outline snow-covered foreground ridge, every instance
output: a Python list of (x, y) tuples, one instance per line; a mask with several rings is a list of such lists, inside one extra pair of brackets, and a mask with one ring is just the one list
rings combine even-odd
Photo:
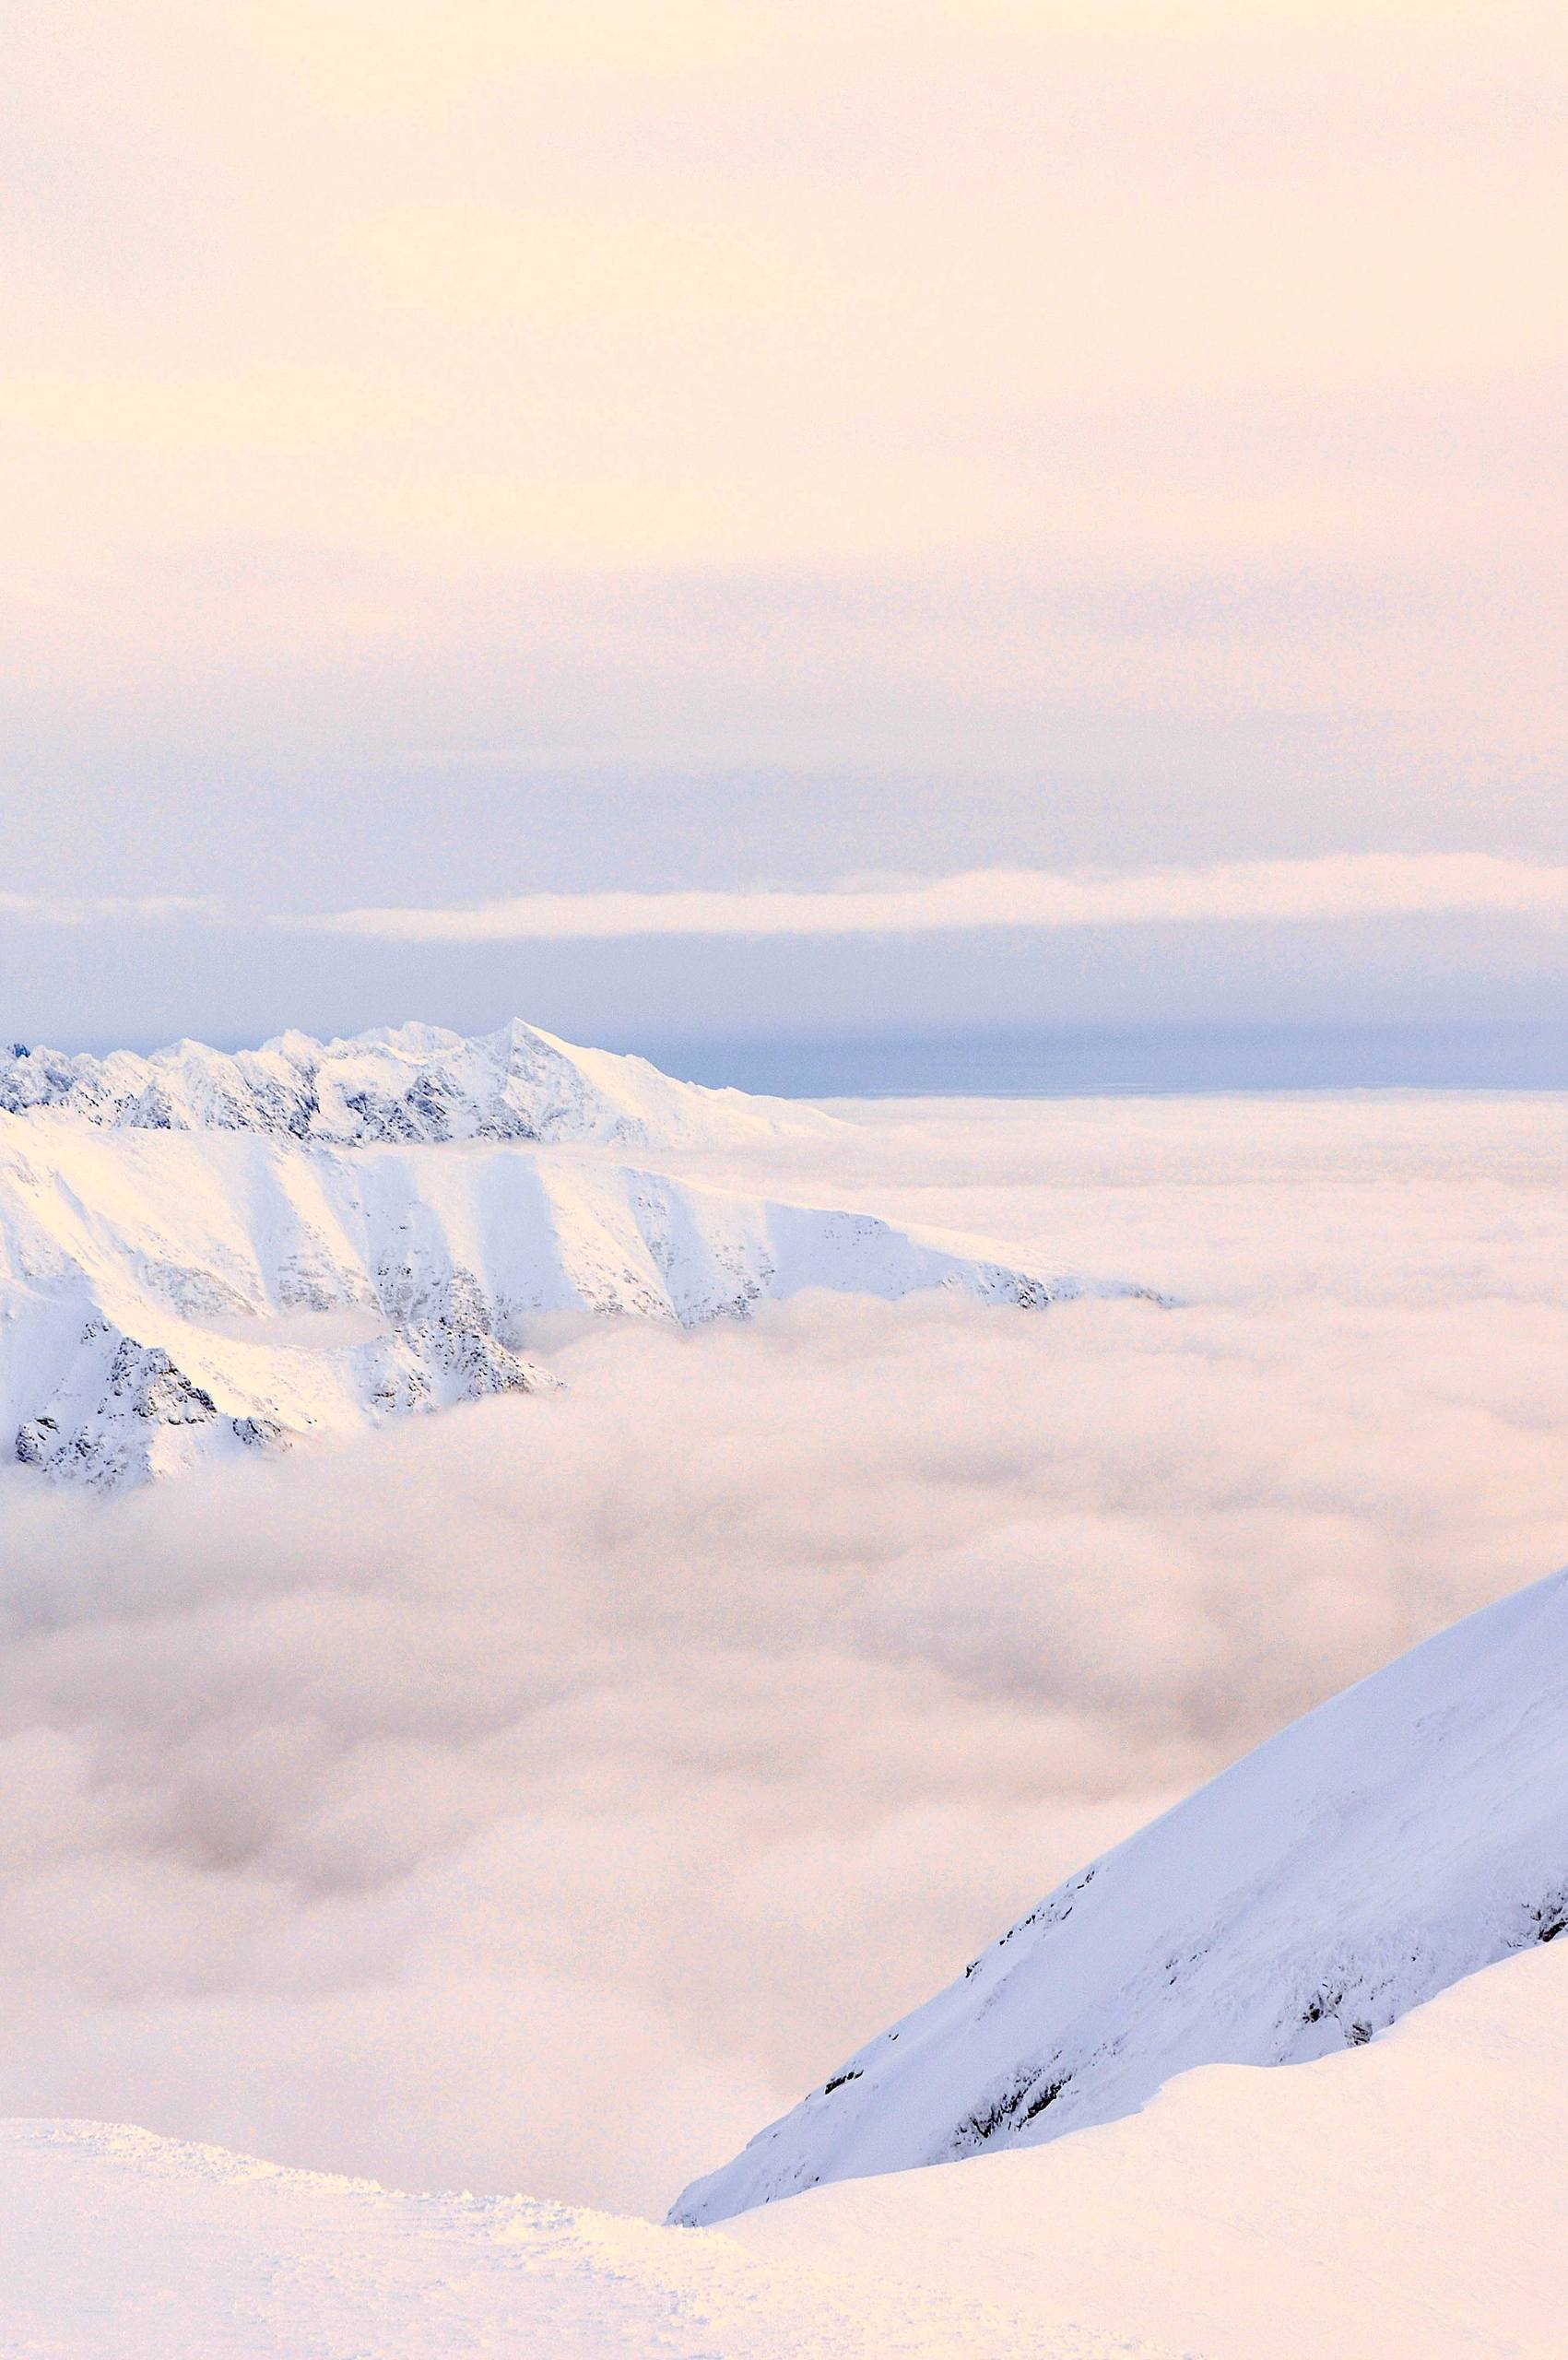
[(56, 1112), (102, 1127), (163, 1130), (241, 1130), (340, 1145), (486, 1140), (690, 1147), (757, 1139), (824, 1126), (829, 1118), (811, 1109), (678, 1081), (639, 1057), (574, 1045), (518, 1020), (490, 1034), (468, 1038), (439, 1027), (411, 1023), (323, 1043), (295, 1031), (255, 1048), (226, 1053), (186, 1039), (147, 1056), (122, 1049), (100, 1057), (16, 1044), (0, 1051), (0, 1112)]
[(1568, 1574), (1561, 1574), (1465, 1621), (1309, 1715), (1063, 1885), (976, 1959), (959, 1981), (855, 2054), (789, 2115), (762, 2131), (735, 2161), (686, 2190), (672, 2218), (707, 2224), (825, 2183), (1038, 2142), (1131, 2114), (1172, 2076), (1209, 2063), (1291, 2064), (1364, 2043), (1409, 2010), (1492, 1961), (1551, 1941), (1568, 1924)]
[(893, 1298), (933, 1286), (1030, 1307), (1086, 1291), (1079, 1279), (1012, 1263), (973, 1241), (899, 1227), (867, 1214), (772, 1200), (622, 1160), (629, 1145), (685, 1152), (831, 1118), (677, 1082), (636, 1060), (574, 1049), (518, 1025), (479, 1043), (419, 1027), (322, 1047), (295, 1039), (230, 1058), (185, 1044), (157, 1058), (56, 1061), (12, 1055), (10, 1074), (66, 1076), (24, 1115), (0, 1113), (0, 1447), (30, 1468), (101, 1486), (175, 1472), (212, 1455), (343, 1437), (387, 1417), (552, 1382), (529, 1353), (530, 1324), (551, 1312), (626, 1313), (697, 1324), (816, 1287)]
[(0, 2341), (6, 2350), (88, 2360), (445, 2360), (477, 2352), (581, 2360), (1558, 2360), (1568, 2307), (1568, 1942), (1473, 1975), (1365, 2047), (1278, 2073), (1214, 2066), (1174, 2079), (1143, 2112), (1049, 2145), (820, 2189), (711, 2230), (680, 2230), (512, 2198), (413, 2197), (93, 2124), (0, 2122)]
[(1065, 2318), (1211, 2360), (1560, 2360), (1568, 2314), (1568, 1941), (1517, 1956), (1464, 1979), (1363, 2047), (1279, 2071), (1218, 2064), (1178, 2076), (1139, 2114), (1055, 2142), (918, 2172), (840, 2183), (738, 2218), (728, 2231), (760, 2260), (808, 2259), (815, 2269), (1004, 2299), (1043, 2324)]
[(1164, 2360), (1159, 2348), (1057, 2326), (1046, 2337), (1008, 2306), (905, 2286), (900, 2273), (873, 2280), (750, 2255), (733, 2239), (518, 2198), (400, 2195), (368, 2182), (291, 2170), (120, 2127), (25, 2121), (0, 2123), (0, 2349), (72, 2360), (452, 2360), (484, 2354), (535, 2360)]

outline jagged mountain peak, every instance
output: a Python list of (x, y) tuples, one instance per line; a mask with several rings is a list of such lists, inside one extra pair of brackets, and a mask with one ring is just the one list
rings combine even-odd
[(226, 1051), (186, 1038), (147, 1055), (119, 1049), (100, 1056), (15, 1044), (0, 1054), (0, 1112), (66, 1114), (100, 1127), (174, 1130), (246, 1130), (337, 1146), (479, 1139), (679, 1148), (755, 1139), (823, 1127), (830, 1119), (816, 1110), (677, 1080), (639, 1056), (579, 1046), (515, 1018), (494, 1032), (472, 1036), (417, 1021), (324, 1041), (291, 1029), (253, 1048)]

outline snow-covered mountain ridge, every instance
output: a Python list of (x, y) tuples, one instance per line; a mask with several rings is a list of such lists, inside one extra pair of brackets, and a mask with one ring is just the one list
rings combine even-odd
[(324, 1043), (294, 1030), (255, 1048), (226, 1053), (186, 1039), (147, 1056), (119, 1049), (100, 1057), (16, 1044), (0, 1051), (0, 1111), (17, 1114), (60, 1113), (104, 1127), (165, 1130), (242, 1130), (342, 1146), (477, 1139), (681, 1147), (719, 1144), (823, 1127), (831, 1119), (813, 1109), (676, 1080), (640, 1057), (578, 1046), (517, 1020), (490, 1034), (470, 1037), (415, 1021)]
[[(692, 1144), (748, 1144), (829, 1116), (680, 1084), (635, 1060), (575, 1050), (519, 1026), (477, 1044), (417, 1026), (305, 1055), (279, 1044), (230, 1060), (202, 1050), (149, 1060), (73, 1061), (73, 1076), (21, 1115), (0, 1113), (0, 1445), (25, 1466), (102, 1487), (176, 1472), (211, 1456), (345, 1436), (395, 1415), (554, 1383), (530, 1350), (529, 1328), (542, 1314), (576, 1311), (704, 1322), (812, 1288), (895, 1297), (934, 1286), (1029, 1307), (1087, 1291), (1081, 1280), (1014, 1262), (977, 1242), (712, 1185), (689, 1170)], [(631, 1141), (681, 1153), (680, 1177), (622, 1159)]]
[(1476, 1614), (1317, 1709), (1055, 1891), (973, 1962), (960, 1980), (853, 2056), (803, 2103), (678, 2201), (674, 2220), (708, 2224), (816, 2185), (1043, 2142), (1133, 2113), (1170, 2077), (1208, 2063), (1289, 2064), (1362, 2044), (1409, 2010), (1504, 1955), (1552, 1941), (1568, 1925), (1568, 1573)]

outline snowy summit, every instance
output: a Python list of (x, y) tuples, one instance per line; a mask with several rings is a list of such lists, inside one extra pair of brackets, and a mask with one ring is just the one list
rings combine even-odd
[(676, 1146), (713, 1145), (819, 1127), (828, 1119), (810, 1109), (675, 1080), (641, 1057), (577, 1046), (516, 1019), (495, 1032), (471, 1037), (416, 1021), (323, 1043), (294, 1030), (254, 1048), (226, 1053), (186, 1039), (147, 1056), (119, 1049), (100, 1057), (16, 1044), (0, 1054), (0, 1110), (19, 1114), (53, 1110), (104, 1127), (173, 1130), (243, 1130), (338, 1145), (478, 1140)]

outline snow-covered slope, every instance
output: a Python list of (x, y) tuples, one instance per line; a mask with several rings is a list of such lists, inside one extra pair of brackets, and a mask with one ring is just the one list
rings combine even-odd
[(1176, 2079), (1143, 2112), (1050, 2145), (820, 2189), (711, 2230), (681, 2230), (516, 2199), (406, 2196), (99, 2125), (0, 2123), (0, 2342), (6, 2351), (80, 2360), (447, 2360), (479, 2352), (558, 2360), (1558, 2360), (1568, 2310), (1568, 1942), (1471, 1976), (1366, 2047), (1279, 2072), (1211, 2066)]
[(937, 2168), (839, 2184), (741, 2217), (728, 2230), (757, 2259), (843, 2272), (846, 2281), (884, 2274), (905, 2288), (1004, 2300), (1043, 2322), (1063, 2317), (1225, 2360), (1558, 2360), (1568, 2342), (1568, 1941), (1470, 1976), (1365, 2047), (1279, 2072), (1215, 2065), (1177, 2078), (1140, 2114), (1055, 2142)]
[(1131, 2113), (1172, 2075), (1208, 2063), (1288, 2064), (1363, 2043), (1415, 2005), (1503, 1955), (1550, 1941), (1568, 1923), (1568, 1575), (1559, 1575), (1458, 1624), (1300, 1721), (1057, 1890), (974, 1961), (959, 1981), (847, 2060), (816, 2093), (677, 2202), (676, 2220), (710, 2223), (818, 2184), (1039, 2142)]
[(692, 1147), (748, 1141), (828, 1127), (830, 1118), (810, 1108), (678, 1081), (639, 1057), (576, 1046), (518, 1020), (493, 1033), (471, 1038), (419, 1022), (322, 1043), (296, 1031), (230, 1055), (186, 1039), (147, 1056), (117, 1050), (101, 1058), (17, 1044), (0, 1050), (0, 1111), (24, 1114), (54, 1111), (102, 1127), (170, 1130), (242, 1130), (341, 1144), (484, 1139)]
[(620, 1162), (603, 1150), (491, 1143), (338, 1148), (241, 1132), (162, 1132), (0, 1115), (0, 1446), (29, 1466), (101, 1485), (174, 1472), (209, 1455), (345, 1435), (391, 1415), (550, 1383), (526, 1349), (530, 1323), (541, 1313), (568, 1310), (639, 1314), (694, 1324), (815, 1287), (899, 1296), (934, 1285), (1029, 1306), (1082, 1291), (1074, 1279), (1015, 1267), (951, 1238), (898, 1228), (869, 1216), (748, 1197)]
[(1162, 2360), (1156, 2348), (1020, 2319), (1012, 2307), (908, 2289), (898, 2273), (870, 2281), (752, 2257), (729, 2238), (518, 2199), (395, 2195), (369, 2182), (295, 2171), (103, 2125), (21, 2121), (0, 2124), (0, 2350), (57, 2360)]

